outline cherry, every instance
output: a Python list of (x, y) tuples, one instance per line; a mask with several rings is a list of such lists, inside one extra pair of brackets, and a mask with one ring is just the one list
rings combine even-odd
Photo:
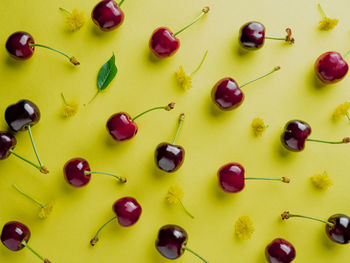
[(264, 25), (259, 22), (252, 21), (254, 22), (249, 22), (243, 25), (240, 30), (239, 41), (241, 45), (244, 49), (252, 50), (256, 50), (261, 48), (264, 45), (265, 39), (280, 40), (286, 41), (288, 43), (292, 44), (295, 42), (294, 37), (293, 39), (291, 35), (292, 33), (290, 28), (286, 28), (287, 36), (284, 38), (269, 37), (265, 36), (265, 29)]
[(244, 176), (245, 172), (243, 166), (238, 163), (228, 163), (220, 168), (218, 171), (217, 176), (218, 174), (219, 185), (222, 189), (223, 190), (228, 193), (236, 193), (242, 191), (245, 186), (245, 180), (261, 180), (280, 181), (285, 183), (289, 183), (290, 179), (285, 177), (279, 178), (264, 178), (246, 177)]
[(179, 226), (175, 225), (166, 225), (161, 227), (158, 233), (157, 239), (155, 243), (156, 248), (161, 255), (168, 259), (174, 260), (180, 257), (186, 250), (188, 251), (203, 261), (203, 262), (208, 263), (205, 259), (195, 252), (187, 247), (187, 241), (188, 237), (185, 230)]
[(160, 27), (155, 30), (152, 34), (149, 44), (151, 50), (156, 56), (160, 58), (164, 58), (169, 57), (176, 53), (180, 46), (180, 41), (176, 36), (187, 29), (188, 28), (198, 21), (206, 14), (209, 12), (209, 7), (204, 7), (201, 14), (192, 22), (180, 30), (173, 34), (171, 30), (165, 27)]
[(128, 180), (124, 177), (122, 177), (110, 173), (104, 172), (91, 171), (90, 168), (89, 164), (85, 159), (81, 158), (74, 158), (68, 161), (67, 161), (63, 169), (65, 178), (68, 183), (69, 184), (74, 187), (82, 187), (88, 184), (91, 178), (91, 174), (102, 174), (112, 176), (118, 179), (121, 183), (124, 183)]
[(252, 80), (247, 82), (239, 87), (237, 83), (234, 79), (230, 78), (224, 78), (218, 81), (214, 87), (213, 87), (211, 95), (214, 103), (222, 110), (231, 110), (236, 108), (241, 105), (244, 99), (244, 94), (241, 89), (243, 87), (249, 84), (267, 76), (271, 74), (280, 69), (280, 67), (278, 66), (268, 73), (264, 75)]
[(33, 253), (42, 261), (45, 263), (50, 263), (49, 259), (45, 259), (41, 256), (28, 245), (28, 242), (30, 238), (31, 234), (29, 228), (25, 225), (19, 222), (13, 221), (12, 221), (5, 224), (2, 230), (1, 236), (1, 240), (5, 247), (12, 251), (18, 251), (24, 248), (25, 247), (27, 248)]
[(98, 236), (102, 229), (112, 222), (113, 222), (117, 219), (119, 224), (123, 227), (129, 227), (133, 225), (138, 221), (140, 217), (142, 212), (142, 208), (141, 206), (137, 201), (137, 200), (131, 197), (125, 197), (116, 201), (113, 205), (113, 210), (116, 215), (102, 226), (97, 232), (93, 239), (91, 239), (90, 243), (93, 247), (99, 240)]
[[(315, 71), (317, 76), (324, 84), (328, 84), (335, 83), (343, 79), (346, 75), (349, 69), (349, 66), (340, 53), (336, 52), (327, 52), (318, 57), (318, 58), (315, 63)], [(345, 57), (348, 53), (343, 56)]]
[(19, 60), (24, 60), (29, 59), (33, 54), (36, 46), (37, 47), (42, 47), (56, 52), (68, 58), (70, 62), (74, 65), (78, 65), (80, 64), (75, 57), (69, 55), (63, 52), (45, 45), (35, 43), (33, 38), (29, 33), (22, 31), (18, 31), (20, 32), (16, 32), (9, 36), (6, 43), (6, 48), (11, 57), (12, 57)]
[(326, 141), (308, 138), (311, 133), (311, 129), (310, 125), (303, 121), (299, 120), (291, 120), (286, 124), (283, 132), (281, 136), (281, 142), (285, 148), (291, 151), (298, 152), (303, 150), (305, 146), (305, 142), (308, 141), (323, 143), (332, 144), (342, 144), (350, 142), (350, 138), (346, 137), (340, 141)]
[(91, 15), (92, 17), (93, 22), (103, 31), (109, 31), (113, 30), (118, 27), (123, 23), (124, 19), (124, 14), (120, 8), (120, 7), (124, 1), (124, 0), (120, 1), (119, 5), (113, 0), (103, 0), (97, 4), (94, 8)]
[[(36, 148), (31, 129), (32, 126), (39, 122), (40, 118), (40, 112), (38, 107), (32, 102), (28, 100), (21, 100), (14, 104), (8, 106), (5, 111), (5, 119), (7, 123), (11, 130), (15, 132), (21, 131), (28, 130), (28, 131), (34, 152), (39, 163), (40, 168), (37, 168), (43, 173), (50, 173), (41, 161)], [(16, 156), (35, 166), (36, 166), (27, 160), (18, 156)]]
[(294, 246), (289, 242), (284, 239), (280, 238), (276, 238), (267, 246), (265, 250), (265, 254), (266, 258), (269, 263), (289, 263), (293, 261), (295, 259), (296, 253)]
[(183, 163), (185, 154), (184, 148), (180, 146), (175, 144), (183, 123), (185, 114), (180, 114), (180, 115), (178, 128), (174, 139), (172, 143), (173, 144), (167, 143), (160, 143), (157, 147), (155, 151), (155, 161), (159, 169), (160, 169), (166, 172), (174, 172), (180, 168)]
[(136, 123), (135, 122), (136, 119), (149, 112), (155, 110), (163, 109), (167, 111), (173, 110), (175, 103), (172, 102), (165, 106), (158, 107), (152, 108), (140, 114), (133, 118), (131, 118), (129, 114), (124, 112), (117, 113), (113, 115), (108, 119), (107, 124), (107, 129), (114, 140), (118, 141), (122, 141), (129, 140), (134, 137), (137, 133), (138, 131), (138, 127)]
[(288, 218), (295, 217), (304, 218), (320, 222), (326, 224), (325, 230), (328, 237), (334, 242), (340, 244), (346, 244), (350, 242), (350, 219), (347, 215), (341, 214), (335, 214), (329, 217), (327, 221), (320, 219), (312, 217), (299, 215), (291, 214), (287, 211), (281, 215), (283, 220), (290, 219)]

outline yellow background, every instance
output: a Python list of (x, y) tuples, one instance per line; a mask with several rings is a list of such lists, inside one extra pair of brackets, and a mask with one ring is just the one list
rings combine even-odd
[[(326, 219), (335, 212), (349, 214), (349, 146), (337, 146), (308, 143), (304, 152), (285, 154), (281, 150), (279, 139), (282, 128), (288, 120), (298, 118), (309, 122), (313, 130), (312, 137), (337, 140), (349, 134), (349, 124), (345, 118), (336, 123), (331, 120), (331, 113), (337, 105), (349, 99), (350, 76), (335, 85), (317, 89), (314, 80), (313, 62), (324, 51), (335, 50), (343, 53), (350, 48), (349, 18), (350, 2), (343, 0), (324, 1), (323, 6), (329, 16), (339, 18), (339, 24), (332, 32), (319, 32), (317, 26), (320, 16), (316, 1), (256, 0), (241, 1), (161, 0), (137, 1), (126, 0), (122, 7), (125, 14), (124, 24), (117, 30), (107, 33), (98, 31), (89, 16), (96, 1), (70, 0), (52, 1), (19, 1), (3, 0), (1, 4), (0, 61), (1, 83), (0, 112), (3, 116), (6, 106), (26, 97), (39, 105), (43, 119), (32, 129), (42, 159), (51, 171), (47, 176), (41, 174), (14, 157), (0, 162), (1, 177), (0, 190), (0, 226), (11, 220), (18, 220), (28, 225), (33, 233), (29, 244), (55, 263), (114, 262), (160, 263), (169, 261), (159, 255), (153, 246), (157, 231), (163, 224), (176, 223), (185, 228), (189, 236), (188, 246), (198, 252), (212, 263), (241, 262), (254, 263), (265, 262), (264, 251), (266, 244), (276, 237), (282, 237), (293, 243), (297, 252), (296, 262), (347, 262), (350, 255), (349, 247), (333, 244), (326, 238), (323, 224), (295, 219), (285, 222), (280, 221), (280, 213), (285, 210)], [(279, 72), (244, 89), (246, 98), (242, 106), (233, 111), (220, 113), (213, 106), (210, 95), (213, 85), (222, 77), (230, 76), (242, 83), (270, 70), (277, 65), (283, 67)], [(179, 36), (181, 43), (180, 50), (171, 58), (156, 62), (150, 60), (148, 41), (153, 30), (159, 26), (168, 26), (175, 31), (193, 19), (205, 5), (210, 5), (211, 11), (206, 18)], [(176, 108), (171, 112), (154, 112), (138, 120), (139, 132), (130, 142), (118, 143), (111, 140), (105, 129), (105, 122), (111, 114), (121, 111), (129, 112), (133, 116), (152, 106), (164, 105), (171, 101), (176, 101)], [(186, 149), (186, 159), (180, 170), (174, 174), (163, 174), (156, 169), (153, 159), (154, 149), (159, 142), (172, 140), (176, 129), (178, 115), (181, 111), (186, 113), (186, 121), (178, 141)], [(17, 62), (9, 58), (5, 48), (6, 39), (12, 33), (19, 30), (29, 31), (37, 43), (47, 44), (76, 56), (82, 64), (76, 68), (59, 55), (43, 49), (37, 48), (32, 58), (25, 62)], [(240, 26), (251, 20), (261, 21), (266, 27), (267, 35), (284, 36), (286, 27), (292, 27), (296, 42), (293, 47), (277, 41), (267, 41), (262, 49), (243, 56), (238, 53), (238, 34)], [(290, 185), (275, 182), (247, 182), (245, 190), (238, 194), (224, 194), (217, 186), (216, 172), (221, 165), (233, 161), (239, 162), (246, 168), (246, 176), (291, 177)], [(80, 189), (71, 188), (64, 180), (62, 172), (63, 164), (72, 157), (86, 157), (93, 169), (114, 172), (128, 177), (129, 181), (126, 185), (120, 185), (108, 177), (95, 175), (87, 187)], [(89, 241), (99, 226), (113, 216), (111, 208), (114, 201), (123, 196), (133, 196), (142, 204), (143, 211), (140, 221), (132, 228), (122, 228), (115, 223), (104, 230), (96, 247), (89, 247)], [(111, 86), (87, 107), (82, 106), (95, 94), (97, 70), (110, 58), (114, 51), (119, 72)], [(10, 188), (13, 182), (42, 201), (55, 200), (56, 204), (50, 217), (44, 221), (38, 220), (36, 206)], [(202, 68), (194, 77), (192, 90), (185, 92), (177, 86), (173, 74), (180, 64), (189, 73), (198, 65), (206, 49), (210, 51)], [(88, 19), (81, 31), (73, 33), (67, 31), (59, 7), (82, 10)], [(168, 206), (164, 200), (167, 188), (178, 183), (185, 192), (183, 202), (196, 217), (193, 221), (177, 206)], [(234, 223), (240, 215), (250, 215), (257, 230), (249, 241), (239, 241), (234, 234)], [(29, 251), (12, 252), (0, 245), (0, 262), (39, 262)], [(311, 175), (328, 171), (335, 185), (327, 192), (316, 191), (309, 181)], [(62, 102), (60, 96), (62, 91), (68, 99), (76, 99), (81, 105), (78, 115), (70, 119), (63, 119), (60, 115)], [(27, 133), (18, 132), (16, 151), (35, 160)], [(249, 125), (254, 117), (262, 117), (269, 126), (262, 138), (255, 138)], [(177, 261), (185, 263), (201, 262), (187, 252)], [(0, 127), (4, 130), (8, 127), (3, 118)]]

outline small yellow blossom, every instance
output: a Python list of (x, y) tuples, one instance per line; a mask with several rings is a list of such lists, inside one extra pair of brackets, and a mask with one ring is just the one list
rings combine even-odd
[(62, 92), (61, 95), (63, 101), (63, 105), (62, 112), (63, 116), (67, 118), (73, 116), (77, 113), (79, 108), (79, 104), (74, 101), (67, 101), (64, 96)]
[(255, 229), (252, 221), (249, 216), (240, 216), (236, 222), (235, 225), (235, 234), (236, 234), (238, 238), (245, 240), (250, 239), (252, 234), (253, 234)]
[(171, 186), (168, 191), (166, 197), (167, 202), (171, 204), (175, 204), (179, 202), (183, 197), (184, 194), (183, 191), (180, 186), (176, 185), (172, 186)]
[(323, 10), (320, 4), (318, 4), (318, 7), (320, 11), (322, 16), (322, 20), (319, 23), (319, 29), (324, 31), (328, 31), (333, 29), (338, 23), (338, 19), (334, 19), (327, 17), (327, 16)]
[(41, 219), (46, 219), (51, 212), (52, 212), (53, 208), (54, 202), (49, 202), (49, 203), (45, 205), (41, 208), (39, 213), (38, 216)]
[(346, 116), (347, 115), (350, 108), (350, 102), (346, 102), (342, 104), (341, 104), (334, 110), (333, 115), (333, 119), (337, 120), (341, 118)]
[(60, 10), (66, 13), (66, 24), (69, 30), (74, 32), (75, 31), (79, 29), (83, 26), (85, 22), (85, 18), (84, 13), (77, 10), (78, 9), (73, 9), (73, 11), (71, 13), (66, 10), (62, 8), (60, 8)]
[(178, 83), (184, 90), (190, 90), (188, 89), (192, 88), (192, 80), (191, 76), (187, 75), (184, 71), (182, 66), (180, 66), (178, 70), (178, 71), (175, 72), (175, 76)]
[(261, 136), (264, 131), (265, 131), (268, 126), (265, 125), (264, 121), (260, 118), (256, 118), (252, 120), (251, 126), (255, 135), (257, 136)]
[(328, 189), (329, 187), (333, 185), (333, 183), (329, 176), (327, 172), (322, 173), (324, 174), (316, 174), (310, 178), (312, 183), (316, 188), (324, 190)]

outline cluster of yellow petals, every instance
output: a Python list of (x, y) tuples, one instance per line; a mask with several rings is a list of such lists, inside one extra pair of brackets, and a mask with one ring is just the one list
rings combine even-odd
[(252, 120), (251, 126), (253, 131), (256, 136), (261, 136), (268, 126), (265, 125), (264, 121), (260, 118), (256, 118)]
[(175, 185), (170, 187), (166, 195), (166, 199), (168, 203), (172, 204), (176, 204), (177, 203), (183, 198), (184, 194), (184, 193), (181, 187), (177, 185)]
[(328, 189), (329, 187), (333, 185), (333, 183), (329, 176), (327, 172), (322, 173), (324, 174), (316, 174), (310, 178), (312, 183), (316, 188), (324, 190)]
[(238, 238), (245, 240), (250, 239), (255, 230), (253, 223), (250, 217), (248, 216), (240, 216), (236, 222), (235, 225), (235, 233)]

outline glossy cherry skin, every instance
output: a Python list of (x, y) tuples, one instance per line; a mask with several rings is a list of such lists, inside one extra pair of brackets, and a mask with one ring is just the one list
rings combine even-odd
[(315, 70), (318, 77), (323, 83), (328, 84), (335, 83), (343, 79), (346, 75), (349, 69), (347, 62), (343, 59), (342, 55), (337, 52), (327, 52), (318, 57), (318, 58), (315, 63)]
[(284, 131), (281, 136), (281, 141), (284, 147), (289, 150), (291, 151), (298, 152), (303, 150), (304, 149), (306, 140), (311, 133), (311, 129), (310, 125), (305, 122), (298, 120), (293, 120), (288, 122), (285, 126)]
[(92, 17), (93, 22), (103, 31), (109, 31), (113, 30), (122, 24), (124, 20), (124, 14), (115, 1), (111, 0), (104, 0), (100, 2), (94, 7), (94, 8), (91, 15)]
[(118, 221), (120, 225), (124, 227), (128, 227), (134, 225), (139, 219), (141, 215), (142, 211), (141, 205), (134, 198), (130, 197), (125, 197), (116, 201), (113, 206), (113, 210), (117, 216)]
[(155, 161), (158, 168), (166, 172), (174, 172), (180, 168), (183, 163), (185, 154), (184, 148), (180, 146), (167, 143), (160, 143), (157, 147), (155, 151)]
[(157, 239), (155, 243), (156, 248), (160, 254), (166, 258), (171, 260), (179, 258), (184, 252), (184, 247), (186, 246), (188, 237), (185, 230), (179, 226), (175, 225), (166, 225), (161, 227), (158, 233)]
[(25, 225), (19, 222), (13, 221), (5, 224), (2, 230), (1, 236), (1, 240), (5, 247), (7, 247), (9, 250), (16, 251), (23, 249), (24, 247), (22, 244), (23, 241), (28, 242), (31, 234), (29, 228)]
[(347, 216), (343, 214), (336, 214), (331, 216), (328, 220), (328, 222), (333, 223), (333, 227), (326, 225), (326, 232), (329, 238), (333, 241), (340, 244), (346, 244), (350, 242), (350, 218)]
[(219, 81), (216, 84), (213, 88), (211, 93), (213, 101), (221, 110), (231, 110), (241, 105), (244, 99), (244, 94), (234, 79), (230, 78), (224, 78)]
[(217, 176), (218, 174), (219, 185), (225, 192), (230, 193), (235, 193), (239, 192), (244, 189), (245, 183), (245, 176), (244, 178), (245, 171), (242, 165), (241, 165), (237, 163), (228, 163), (220, 168), (218, 171)]
[(275, 239), (267, 246), (265, 250), (265, 254), (266, 258), (269, 263), (289, 263), (293, 261), (295, 259), (296, 253), (294, 246), (289, 242), (281, 238), (276, 238), (278, 239)]
[(0, 131), (0, 160), (2, 160), (8, 158), (11, 153), (10, 154), (10, 150), (14, 149), (17, 143), (16, 138), (11, 134), (7, 132), (4, 132)]
[(21, 100), (15, 104), (11, 105), (6, 109), (5, 114), (5, 119), (8, 125), (13, 131), (17, 132), (21, 130), (25, 130), (28, 126), (32, 126), (36, 124), (40, 119), (40, 112), (38, 107), (32, 102), (28, 100)]
[(150, 48), (155, 55), (160, 58), (164, 58), (169, 57), (176, 53), (180, 46), (180, 42), (179, 39), (174, 36), (172, 32), (168, 28), (164, 27), (160, 27), (155, 30), (152, 34), (149, 44)]
[(74, 187), (82, 187), (88, 184), (91, 178), (91, 174), (85, 174), (86, 170), (87, 172), (91, 171), (88, 163), (85, 159), (79, 158), (73, 158), (66, 163), (63, 170), (65, 179), (68, 183), (69, 184)]
[(138, 127), (136, 123), (132, 121), (132, 119), (129, 114), (124, 112), (120, 112), (111, 116), (107, 122), (107, 129), (114, 140), (119, 141), (123, 141), (128, 140), (132, 138), (136, 135), (138, 131)]
[(239, 41), (242, 47), (249, 50), (256, 50), (260, 48), (264, 45), (265, 37), (265, 26), (258, 22), (248, 22), (241, 27), (240, 32)]
[(29, 33), (21, 31), (20, 32), (16, 32), (9, 36), (6, 43), (6, 48), (11, 57), (12, 57), (19, 60), (24, 60), (28, 59), (32, 56), (35, 49), (35, 47), (30, 47), (29, 44), (34, 44), (34, 39)]

